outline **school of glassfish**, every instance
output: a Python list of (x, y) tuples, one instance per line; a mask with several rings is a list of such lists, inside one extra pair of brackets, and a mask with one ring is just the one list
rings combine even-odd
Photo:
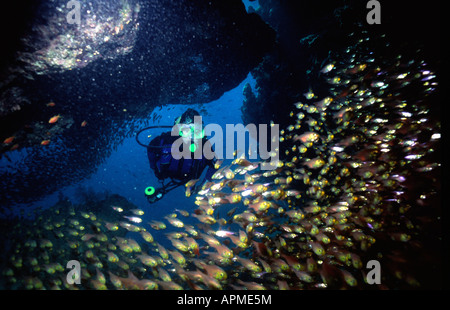
[[(366, 283), (366, 262), (373, 259), (379, 260), (383, 269), (381, 282), (376, 288), (414, 288), (422, 285), (410, 258), (429, 250), (423, 235), (429, 227), (439, 222), (440, 210), (437, 204), (440, 188), (440, 122), (432, 117), (427, 101), (437, 87), (436, 77), (424, 61), (404, 59), (400, 55), (395, 59), (382, 61), (364, 50), (364, 43), (368, 39), (362, 39), (319, 71), (330, 87), (328, 95), (320, 99), (311, 88), (304, 95), (304, 100), (293, 103), (290, 115), (293, 123), (280, 132), (280, 159), (273, 170), (261, 171), (258, 162), (252, 162), (243, 157), (237, 158), (229, 165), (218, 162), (212, 181), (203, 185), (195, 195), (195, 212), (177, 209), (159, 221), (144, 222), (141, 217), (146, 210), (110, 206), (114, 213), (107, 217), (73, 208), (54, 207), (47, 210), (29, 227), (19, 226), (15, 228), (13, 253), (3, 273), (7, 287), (31, 289), (275, 289), (375, 288)], [(65, 265), (71, 258), (81, 261), (81, 285), (69, 285), (65, 280)], [(153, 237), (152, 232), (163, 230), (172, 246), (165, 246)], [(197, 179), (186, 183), (186, 196), (191, 196)], [(427, 262), (432, 262), (436, 257), (426, 257)], [(130, 233), (138, 233), (140, 237), (130, 237)], [(415, 95), (408, 95), (413, 87)]]

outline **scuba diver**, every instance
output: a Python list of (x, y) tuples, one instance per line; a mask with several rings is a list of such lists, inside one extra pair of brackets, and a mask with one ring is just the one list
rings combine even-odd
[[(146, 196), (149, 203), (153, 203), (159, 200), (169, 191), (192, 180), (198, 180), (207, 166), (208, 169), (203, 182), (196, 181), (197, 185), (191, 192), (196, 192), (204, 181), (210, 180), (215, 171), (214, 165), (215, 157), (208, 159), (203, 154), (202, 149), (207, 146), (212, 152), (210, 142), (204, 137), (203, 122), (194, 122), (201, 118), (200, 114), (189, 107), (181, 116), (176, 119), (173, 126), (152, 126), (141, 130), (136, 137), (137, 142), (147, 148), (147, 153), (150, 166), (162, 185), (158, 190), (151, 186), (147, 187), (145, 191)], [(170, 131), (163, 133), (155, 138), (147, 145), (141, 143), (138, 139), (139, 133), (147, 129), (156, 128), (154, 127), (165, 128), (169, 127), (178, 131), (178, 136), (173, 136)], [(180, 158), (173, 157), (172, 147), (179, 144), (179, 149), (189, 150), (189, 156), (184, 156)], [(165, 185), (164, 180), (170, 178), (170, 182)]]

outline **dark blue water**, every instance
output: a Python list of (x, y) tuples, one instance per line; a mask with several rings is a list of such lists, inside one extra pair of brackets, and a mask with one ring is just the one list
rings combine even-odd
[[(164, 221), (162, 217), (179, 209), (191, 212), (197, 207), (194, 203), (195, 199), (192, 195), (188, 199), (185, 194), (185, 186), (180, 186), (169, 192), (162, 200), (150, 205), (145, 196), (144, 191), (147, 186), (161, 187), (158, 180), (151, 169), (148, 160), (146, 149), (138, 145), (134, 135), (128, 138), (123, 139), (108, 158), (99, 166), (94, 174), (85, 180), (67, 187), (62, 188), (57, 192), (33, 203), (15, 206), (16, 216), (24, 210), (24, 214), (33, 217), (33, 209), (44, 209), (54, 206), (62, 195), (67, 198), (74, 204), (80, 204), (85, 203), (85, 197), (80, 194), (80, 190), (90, 192), (101, 198), (109, 194), (117, 194), (125, 198), (139, 208), (145, 211), (145, 215), (141, 218), (145, 221), (157, 220)], [(219, 99), (209, 103), (188, 105), (172, 104), (150, 111), (146, 126), (166, 125), (172, 126), (175, 119), (181, 115), (186, 109), (190, 108), (200, 111), (205, 126), (209, 124), (219, 124), (225, 130), (227, 124), (242, 124), (241, 109), (244, 97), (242, 91), (245, 84), (249, 83), (254, 90), (256, 82), (249, 73), (247, 78), (234, 89), (227, 92)], [(147, 142), (169, 129), (157, 128), (145, 131), (140, 135), (140, 139)], [(166, 247), (168, 240), (161, 235), (165, 232), (155, 232), (155, 237), (160, 237), (159, 241)], [(27, 153), (23, 150), (11, 157), (11, 161), (18, 160)], [(232, 160), (225, 160), (224, 164), (228, 163)]]
[[(146, 149), (136, 143), (135, 136), (123, 140), (113, 152), (91, 177), (81, 182), (60, 190), (63, 194), (76, 203), (80, 203), (76, 193), (76, 188), (81, 187), (90, 188), (96, 192), (101, 193), (107, 191), (121, 195), (137, 206), (144, 208), (150, 207), (143, 192), (147, 186), (160, 184), (149, 166)], [(181, 115), (186, 109), (190, 108), (200, 111), (205, 126), (212, 123), (220, 125), (225, 130), (226, 124), (242, 124), (241, 109), (244, 97), (242, 91), (245, 84), (249, 83), (254, 90), (255, 81), (250, 74), (237, 88), (227, 92), (219, 99), (209, 103), (188, 105), (175, 104), (157, 108), (149, 113), (148, 126), (165, 125), (172, 126), (175, 119)], [(173, 201), (179, 199), (190, 201), (185, 196), (183, 186), (170, 193), (170, 197), (156, 203), (151, 208), (153, 216), (158, 217), (158, 214), (165, 214), (174, 208)], [(39, 206), (43, 207), (53, 205), (58, 199), (58, 194), (56, 193), (41, 201), (34, 203), (31, 207)], [(151, 135), (151, 139), (168, 130), (156, 128), (142, 133), (142, 140)], [(156, 122), (152, 122), (153, 114), (161, 117), (155, 117)]]

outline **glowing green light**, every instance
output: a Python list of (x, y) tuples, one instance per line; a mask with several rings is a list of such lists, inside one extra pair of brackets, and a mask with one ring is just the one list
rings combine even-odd
[(191, 152), (195, 152), (196, 148), (195, 142), (194, 144), (193, 142), (190, 146), (190, 150)]
[(154, 194), (155, 190), (155, 188), (151, 186), (150, 186), (146, 188), (145, 191), (145, 195), (150, 196)]
[(197, 139), (202, 139), (204, 136), (204, 129), (202, 129), (202, 130), (198, 132), (197, 130), (194, 134), (194, 137)]

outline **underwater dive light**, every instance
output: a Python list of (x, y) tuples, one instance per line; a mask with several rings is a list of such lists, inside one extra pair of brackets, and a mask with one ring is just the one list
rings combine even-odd
[(189, 148), (191, 152), (195, 152), (196, 148), (197, 148), (195, 144), (196, 143), (192, 143), (190, 146), (190, 148)]
[(151, 186), (148, 186), (145, 190), (145, 194), (146, 196), (150, 196), (154, 194), (155, 192), (155, 188)]

